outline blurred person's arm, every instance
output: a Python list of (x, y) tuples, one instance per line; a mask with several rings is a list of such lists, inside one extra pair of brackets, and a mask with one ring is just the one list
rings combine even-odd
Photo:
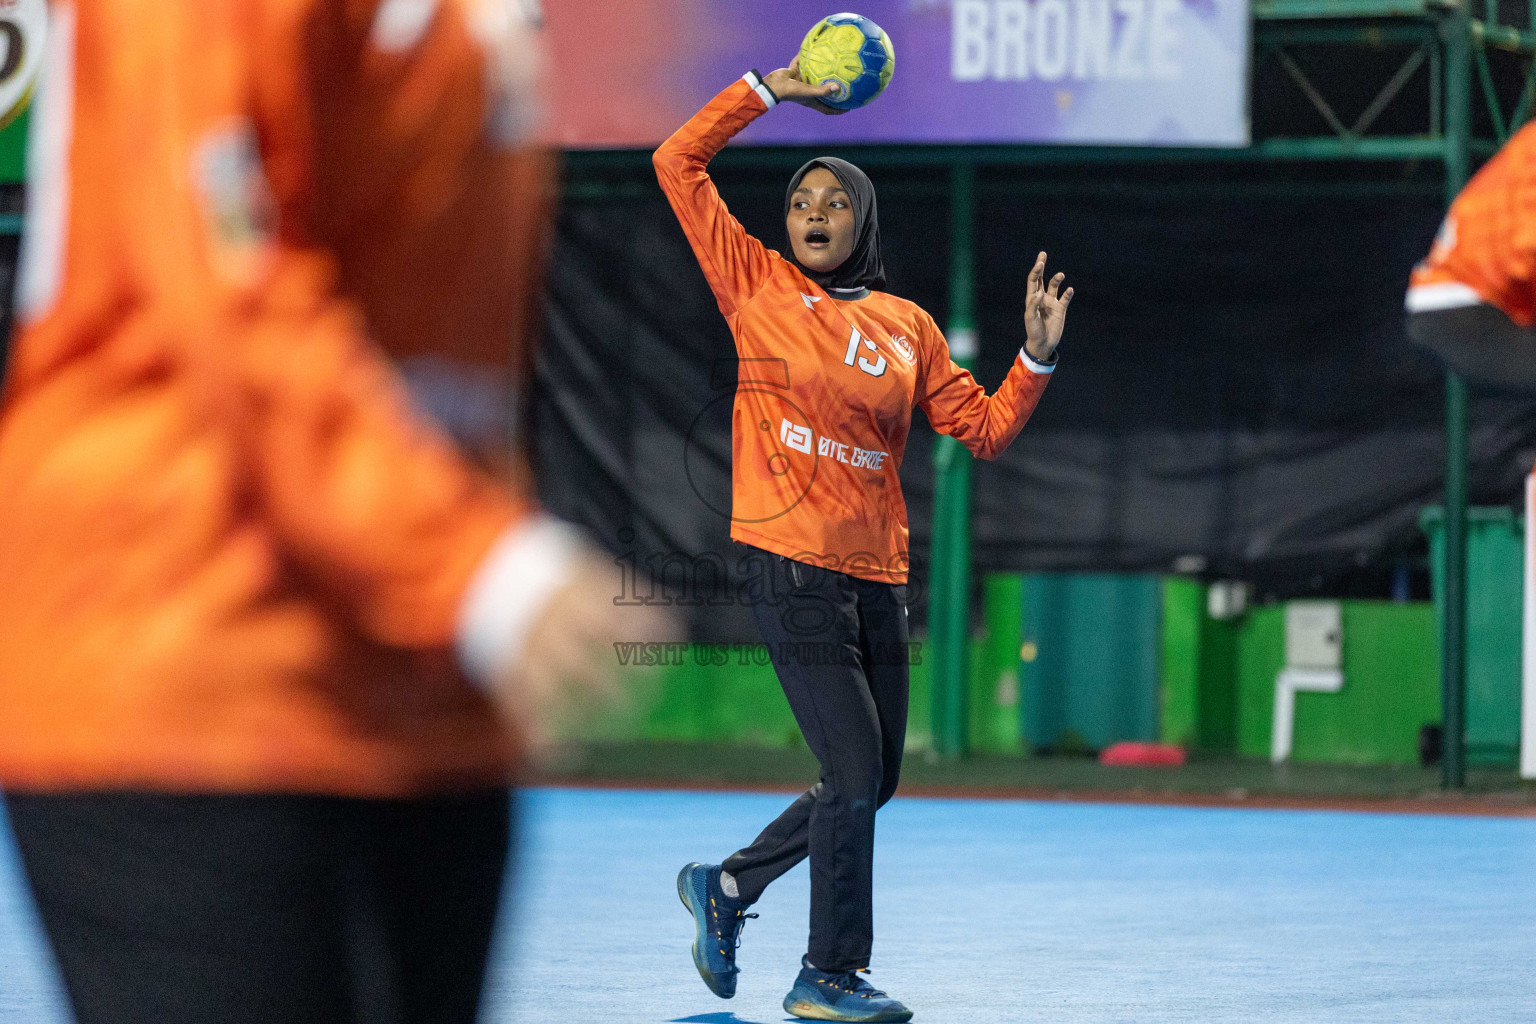
[(555, 157), (537, 142), (539, 45), (530, 14), (537, 6), (518, 0), (306, 0), (268, 24), (269, 50), (302, 71), (289, 86), (280, 74), (263, 79), (266, 145), (285, 234), (335, 255), (338, 290), (361, 305), (368, 334), (403, 368), (417, 401), (472, 452), (493, 457), (510, 443), (525, 380), (553, 200)]
[(614, 640), (669, 640), (668, 625), (645, 606), (620, 605), (620, 567), (466, 459), (413, 405), (398, 374), (364, 335), (351, 305), (328, 294), (328, 261), (322, 253), (281, 249), (261, 295), (262, 313), (238, 349), (249, 453), (255, 464), (256, 495), (279, 536), (284, 556), (316, 583), (378, 644), (428, 651), (454, 649), (465, 671), (536, 735), (555, 705), (574, 691), (608, 688), (615, 674)]
[(331, 262), (323, 252), (282, 246), (264, 283), (260, 312), (240, 353), (262, 500), (291, 557), (352, 612), (362, 630), (378, 642), (394, 646), (428, 648), (453, 644), (461, 599), (478, 567), (498, 538), (535, 514), (531, 503), (472, 466), (410, 400), (400, 376), (365, 335), (352, 305), (333, 296)]
[(282, 525), (291, 550), (378, 642), (410, 647), (456, 646), (467, 672), (521, 710), (536, 709), (567, 681), (593, 681), (612, 672), (599, 644), (616, 639), (653, 639), (621, 631), (617, 569), (529, 503), (469, 464), (415, 408), (373, 341), (404, 363), (427, 358), (515, 391), (538, 279), (549, 198), (550, 160), (528, 143), (521, 105), (532, 100), (514, 3), (417, 0), (313, 0), (296, 23), (267, 25), (275, 45), (294, 44), (295, 86), (274, 75), (262, 100), (264, 147), (280, 211), (282, 264), (263, 301), (278, 316), (247, 353), (257, 389), (265, 499)]

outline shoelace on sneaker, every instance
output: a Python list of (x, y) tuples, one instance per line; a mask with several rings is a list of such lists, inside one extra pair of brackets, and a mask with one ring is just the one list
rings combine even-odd
[(863, 998), (888, 998), (886, 993), (876, 989), (867, 981), (858, 975), (870, 973), (867, 968), (854, 970), (838, 974), (824, 974), (827, 984), (841, 991), (857, 995)]
[(730, 946), (729, 950), (721, 948), (719, 953), (734, 958), (735, 949), (739, 949), (741, 942), (740, 936), (746, 919), (760, 917), (755, 913), (746, 913), (740, 909), (733, 911), (727, 909), (711, 898), (711, 906), (717, 921), (721, 926), (716, 929), (718, 940), (725, 946)]

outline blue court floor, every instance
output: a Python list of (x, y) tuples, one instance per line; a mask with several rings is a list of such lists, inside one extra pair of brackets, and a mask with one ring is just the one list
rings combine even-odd
[[(893, 992), (931, 1024), (1228, 1022), (1501, 1024), (1536, 1020), (1536, 820), (898, 798), (879, 816), (874, 984)], [(745, 929), (739, 995), (726, 1003), (707, 993), (689, 961), (690, 923), (675, 894), (674, 875), (688, 859), (716, 860), (748, 840), (789, 798), (775, 795), (633, 791), (538, 790), (525, 794), (522, 872), (490, 983), (489, 1020), (533, 1024), (777, 1023), (804, 944), (809, 879), (802, 865), (770, 891)], [(0, 1020), (62, 1024), (67, 1020), (7, 844), (0, 844)]]

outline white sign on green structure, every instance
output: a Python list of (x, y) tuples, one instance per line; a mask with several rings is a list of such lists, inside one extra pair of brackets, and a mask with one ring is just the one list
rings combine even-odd
[(18, 182), (24, 179), (24, 154), (29, 108), (44, 54), (47, 25), (47, 0), (0, 0), (0, 182)]

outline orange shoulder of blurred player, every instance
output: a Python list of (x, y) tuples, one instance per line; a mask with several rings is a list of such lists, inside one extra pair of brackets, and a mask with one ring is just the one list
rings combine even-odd
[(403, 794), (508, 777), (514, 749), (487, 696), (465, 674), (504, 684), (534, 615), (568, 578), (578, 544), (546, 523), (542, 542), (514, 543), (518, 525), (536, 514), (528, 498), (471, 466), (417, 408), (387, 357), (434, 356), (514, 381), (535, 288), (552, 165), (530, 142), (529, 49), (511, 4), (494, 0), (222, 0), (167, 7), (144, 0), (55, 5), (49, 60), (33, 119), (33, 183), (19, 290), (19, 324), (0, 427), (0, 672), (15, 682), (0, 692), (0, 784)]
[(1536, 337), (1530, 330), (1536, 322), (1536, 124), (1523, 128), (1472, 178), (1450, 206), (1428, 256), (1413, 269), (1406, 301), (1409, 335), (1467, 376), (1509, 389), (1536, 392)]

